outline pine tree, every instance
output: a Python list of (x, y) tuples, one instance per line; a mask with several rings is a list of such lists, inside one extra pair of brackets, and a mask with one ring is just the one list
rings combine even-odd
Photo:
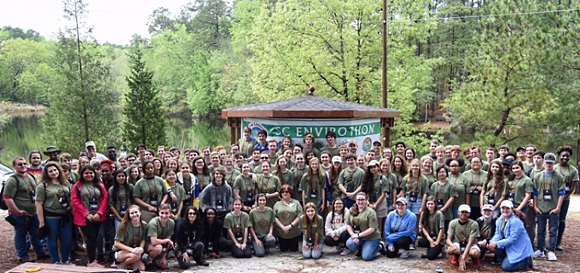
[(126, 117), (123, 136), (126, 143), (131, 147), (135, 147), (138, 143), (142, 143), (150, 147), (156, 147), (165, 143), (166, 137), (166, 118), (164, 113), (159, 95), (159, 91), (155, 89), (152, 81), (153, 73), (146, 68), (145, 64), (142, 60), (142, 53), (138, 46), (134, 46), (134, 50), (130, 57), (132, 62), (131, 73), (126, 79), (130, 90), (125, 96), (125, 102), (124, 113)]

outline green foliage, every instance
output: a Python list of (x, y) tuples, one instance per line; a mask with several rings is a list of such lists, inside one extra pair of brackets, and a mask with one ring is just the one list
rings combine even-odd
[(68, 151), (80, 150), (84, 142), (91, 140), (101, 147), (111, 144), (120, 144), (120, 138), (117, 107), (119, 102), (118, 94), (114, 88), (110, 67), (103, 63), (103, 56), (98, 45), (93, 42), (82, 40), (80, 37), (88, 34), (81, 29), (83, 16), (87, 13), (81, 0), (71, 0), (65, 2), (65, 9), (66, 17), (75, 22), (74, 27), (67, 29), (59, 34), (59, 41), (54, 66), (59, 76), (60, 87), (48, 95), (51, 105), (47, 113), (42, 119), (46, 142), (51, 143)]
[(31, 29), (24, 31), (24, 30), (17, 27), (5, 26), (1, 28), (0, 27), (0, 31), (6, 32), (8, 37), (12, 39), (18, 39), (16, 38), (24, 39), (33, 40), (38, 42), (42, 40), (42, 38), (39, 34), (39, 33)]
[[(573, 94), (566, 91), (577, 82), (578, 72), (562, 70), (564, 45), (561, 41), (563, 34), (561, 28), (569, 28), (572, 21), (559, 20), (562, 25), (557, 25), (551, 17), (559, 19), (559, 15), (553, 14), (547, 15), (523, 14), (515, 16), (493, 16), (481, 21), (480, 33), (475, 33), (475, 45), (467, 52), (466, 67), (470, 74), (463, 82), (456, 82), (457, 88), (448, 96), (444, 105), (452, 112), (456, 123), (456, 129), (460, 134), (472, 135), (475, 139), (497, 144), (509, 142), (545, 144), (544, 134), (549, 131), (548, 120), (554, 109), (573, 103), (568, 96), (564, 97), (556, 96), (556, 92)], [(551, 10), (551, 6), (542, 1), (520, 0), (518, 1), (500, 1), (488, 2), (482, 9), (482, 14), (508, 14), (517, 13), (523, 10)], [(574, 123), (579, 120), (577, 114)], [(575, 79), (570, 78), (574, 73)]]
[(166, 135), (166, 119), (159, 95), (159, 91), (154, 88), (152, 80), (154, 75), (147, 69), (142, 61), (142, 52), (138, 47), (134, 47), (131, 58), (132, 64), (131, 74), (126, 78), (130, 91), (125, 96), (125, 107), (123, 111), (126, 117), (124, 124), (124, 131), (123, 138), (128, 147), (136, 147), (140, 142), (150, 147), (156, 147), (160, 145), (165, 145)]

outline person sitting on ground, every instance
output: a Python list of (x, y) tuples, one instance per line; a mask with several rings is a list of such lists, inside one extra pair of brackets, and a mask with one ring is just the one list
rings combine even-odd
[(304, 210), (304, 214), (300, 218), (300, 226), (302, 230), (303, 238), (303, 245), (302, 253), (304, 258), (307, 259), (311, 258), (315, 259), (319, 259), (322, 255), (323, 246), (324, 226), (324, 222), (321, 216), (317, 214), (316, 204), (310, 202), (305, 205)]
[(201, 239), (205, 247), (203, 259), (212, 258), (220, 258), (220, 251), (226, 251), (229, 247), (229, 243), (223, 235), (223, 223), (220, 219), (216, 218), (216, 210), (213, 208), (208, 208), (203, 211), (205, 216), (202, 221), (201, 226), (201, 231), (203, 235)]
[(122, 219), (117, 230), (114, 240), (113, 250), (115, 253), (115, 259), (119, 269), (125, 269), (130, 268), (134, 270), (145, 270), (145, 266), (141, 259), (141, 255), (143, 254), (146, 240), (147, 230), (147, 223), (141, 220), (141, 213), (138, 205), (131, 205), (127, 210)]
[(350, 213), (346, 219), (347, 230), (351, 237), (347, 240), (346, 245), (349, 249), (358, 251), (363, 260), (368, 261), (372, 260), (378, 252), (384, 250), (384, 244), (380, 241), (381, 237), (375, 211), (367, 206), (368, 202), (368, 196), (363, 192), (358, 192), (355, 196), (356, 204), (350, 208)]
[(200, 227), (201, 217), (197, 209), (192, 206), (190, 206), (185, 209), (185, 217), (179, 225), (176, 242), (178, 247), (177, 254), (177, 258), (180, 268), (187, 269), (191, 266), (190, 262), (193, 258), (197, 265), (207, 266), (210, 264), (202, 258), (204, 249), (204, 245), (200, 240), (202, 236)]
[(476, 268), (480, 268), (480, 250), (475, 239), (479, 237), (479, 229), (476, 221), (469, 219), (469, 215), (472, 209), (468, 205), (463, 204), (458, 207), (459, 214), (459, 218), (455, 219), (450, 222), (446, 240), (448, 247), (447, 253), (452, 256), (451, 264), (455, 265), (459, 264), (459, 271), (466, 271), (466, 262), (467, 256), (471, 257), (473, 264)]
[(238, 258), (252, 258), (251, 241), (249, 237), (249, 229), (252, 225), (249, 217), (246, 212), (241, 211), (243, 204), (240, 198), (238, 197), (233, 200), (233, 210), (225, 216), (224, 226), (227, 230), (228, 238), (231, 242), (230, 249), (233, 257)]
[(269, 248), (274, 246), (276, 242), (276, 239), (273, 234), (275, 222), (274, 211), (270, 208), (266, 206), (267, 199), (264, 193), (257, 195), (257, 200), (258, 206), (250, 211), (249, 215), (252, 226), (250, 230), (253, 238), (252, 243), (256, 257), (263, 257), (269, 252)]
[(421, 258), (426, 258), (430, 260), (436, 259), (442, 251), (445, 243), (445, 238), (444, 225), (445, 221), (444, 216), (438, 209), (436, 205), (434, 196), (429, 196), (426, 200), (425, 207), (421, 214), (419, 228), (422, 234), (422, 236), (418, 243), (419, 247), (426, 247), (427, 251), (426, 255), (421, 255)]
[(344, 256), (350, 254), (350, 249), (345, 246), (346, 242), (349, 238), (349, 234), (346, 228), (345, 220), (348, 214), (349, 210), (345, 208), (343, 200), (339, 196), (334, 199), (332, 203), (332, 211), (327, 214), (325, 225), (325, 233), (326, 235), (324, 241), (325, 245), (330, 246), (336, 246), (337, 252)]

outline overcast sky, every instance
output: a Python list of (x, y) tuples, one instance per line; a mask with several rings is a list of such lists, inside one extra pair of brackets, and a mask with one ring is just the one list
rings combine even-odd
[[(84, 3), (88, 4), (88, 12), (87, 25), (93, 27), (93, 36), (101, 43), (109, 42), (122, 45), (129, 44), (132, 35), (136, 33), (149, 38), (146, 24), (149, 16), (156, 8), (163, 7), (169, 9), (173, 16), (179, 13), (180, 7), (193, 0), (85, 0)], [(25, 30), (32, 29), (48, 39), (55, 39), (58, 29), (66, 26), (66, 21), (63, 17), (64, 13), (62, 0), (0, 0), (0, 27), (7, 26), (18, 27)]]

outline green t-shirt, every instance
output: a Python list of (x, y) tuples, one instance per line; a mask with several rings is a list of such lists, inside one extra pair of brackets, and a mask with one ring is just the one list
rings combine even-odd
[(269, 233), (270, 227), (275, 221), (274, 211), (270, 207), (265, 207), (265, 211), (260, 211), (256, 208), (252, 209), (249, 214), (250, 220), (255, 233), (259, 238), (263, 238)]
[[(139, 198), (146, 203), (156, 208), (159, 208), (163, 197), (167, 192), (166, 184), (164, 180), (156, 175), (152, 178), (142, 178), (135, 184), (133, 196), (136, 198)], [(141, 209), (146, 209), (146, 207), (142, 207)]]
[(246, 140), (245, 138), (242, 138), (238, 141), (239, 151), (245, 153), (246, 157), (251, 156), (252, 154), (253, 147), (258, 143), (255, 139), (250, 138), (250, 140)]
[[(256, 185), (257, 184), (252, 181), (252, 176), (244, 177), (243, 175), (239, 175), (236, 179), (234, 183), (233, 189), (238, 189), (239, 191), (239, 195), (241, 199), (246, 205), (250, 203), (254, 204), (255, 201), (257, 196)], [(249, 196), (248, 193), (252, 193)]]
[[(244, 230), (248, 228), (252, 227), (252, 222), (251, 224), (250, 218), (246, 212), (241, 211), (239, 216), (235, 216), (232, 211), (226, 215), (224, 221), (224, 228), (231, 229), (239, 244), (243, 242)], [(230, 236), (227, 236), (229, 241), (232, 242)]]
[(303, 167), (305, 168), (300, 168), (296, 166), (295, 167), (291, 169), (294, 174), (294, 180), (292, 184), (288, 183), (294, 188), (294, 193), (292, 198), (296, 199), (297, 200), (302, 200), (302, 190), (300, 187), (300, 183), (303, 176), (308, 170), (310, 168), (307, 166)]
[[(265, 177), (264, 175), (260, 174), (258, 175), (257, 176), (257, 185), (258, 193), (270, 194), (279, 191), (279, 190), (281, 186), (279, 178), (276, 176), (272, 175), (269, 177)], [(278, 201), (278, 198), (274, 197), (272, 198), (267, 198), (267, 203), (266, 203), (268, 207), (273, 208), (274, 204)]]
[[(490, 204), (495, 206), (501, 197), (507, 195), (508, 189), (507, 182), (504, 182), (502, 187), (500, 187), (497, 191), (495, 188), (496, 183), (495, 178), (492, 178), (483, 186), (484, 196), (483, 204)], [(490, 197), (493, 196), (493, 202), (491, 202)]]
[[(146, 240), (147, 236), (148, 227), (146, 223), (142, 221), (139, 226), (134, 226), (129, 222), (125, 232), (121, 233), (122, 232), (117, 232), (114, 239), (119, 241), (125, 245), (134, 248), (140, 246), (142, 241)], [(119, 251), (120, 249), (113, 246), (113, 251)]]
[(472, 191), (472, 187), (479, 186), (483, 187), (483, 185), (487, 176), (487, 172), (482, 170), (478, 173), (474, 173), (472, 169), (463, 173), (467, 180), (467, 186), (470, 190), (466, 193), (470, 193), (470, 206), (475, 207), (479, 207), (480, 205), (480, 194), (481, 192), (476, 189)]
[[(429, 195), (435, 197), (435, 204), (440, 208), (444, 206), (451, 197), (457, 198), (457, 193), (454, 186), (449, 182), (444, 183), (442, 186), (439, 182), (435, 182), (431, 187)], [(445, 220), (449, 220), (453, 219), (453, 212), (451, 208), (447, 208), (446, 210), (442, 212), (445, 218)]]
[(533, 194), (533, 186), (532, 181), (528, 176), (523, 175), (523, 176), (519, 178), (515, 178), (515, 176), (513, 180), (508, 181), (508, 193), (506, 197), (507, 200), (512, 201), (512, 202), (516, 208), (521, 204), (525, 197), (526, 193)]
[[(36, 201), (44, 201), (43, 208), (45, 217), (51, 219), (57, 219), (61, 216), (50, 216), (46, 214), (56, 214), (61, 215), (70, 211), (70, 208), (72, 205), (70, 198), (71, 194), (70, 187), (60, 184), (53, 184), (50, 182), (46, 183), (41, 183), (37, 186), (36, 191)], [(61, 201), (66, 206), (61, 205)]]
[(274, 173), (274, 175), (278, 177), (281, 185), (287, 184), (291, 185), (293, 183), (294, 179), (294, 172), (291, 172), (293, 171), (287, 169), (286, 172), (280, 173)]
[[(338, 177), (338, 183), (339, 185), (343, 185), (346, 189), (346, 191), (350, 193), (355, 191), (361, 184), (364, 176), (364, 171), (357, 167), (352, 171), (351, 171), (347, 168), (342, 170)], [(346, 194), (342, 194), (342, 198), (346, 198)]]
[(323, 219), (320, 215), (316, 215), (316, 226), (313, 225), (315, 224), (308, 225), (305, 223), (306, 221), (305, 217), (307, 217), (304, 213), (302, 216), (301, 214), (299, 225), (303, 235), (303, 240), (308, 241), (308, 237), (312, 236), (313, 240), (314, 240), (314, 234), (318, 233), (318, 242), (316, 243), (320, 244), (324, 242), (324, 223)]
[(211, 184), (211, 175), (198, 174), (198, 175), (194, 176), (196, 177), (198, 181), (199, 190), (200, 194), (206, 186)]
[(565, 190), (564, 178), (559, 172), (554, 171), (551, 176), (546, 176), (545, 172), (537, 174), (534, 180), (534, 188), (537, 192), (537, 205), (544, 215), (557, 207), (559, 195), (558, 190)]
[(147, 235), (147, 239), (150, 243), (150, 239), (151, 237), (155, 237), (158, 239), (167, 239), (171, 237), (174, 233), (175, 224), (173, 219), (168, 219), (165, 226), (162, 226), (161, 222), (160, 217), (157, 216), (152, 219), (151, 220), (148, 224)]
[(355, 230), (357, 225), (360, 229), (360, 232), (364, 232), (366, 230), (370, 228), (375, 228), (374, 232), (367, 236), (361, 237), (364, 240), (376, 240), (381, 238), (380, 232), (378, 228), (378, 223), (375, 211), (368, 207), (366, 207), (361, 211), (356, 216), (352, 214), (352, 207), (346, 219), (346, 225), (351, 225)]
[(309, 174), (304, 174), (301, 180), (300, 184), (300, 188), (302, 188), (304, 197), (305, 204), (311, 202), (315, 204), (317, 208), (320, 208), (322, 204), (322, 200), (324, 193), (325, 188), (326, 190), (326, 184), (324, 181), (324, 175), (322, 181), (318, 175), (314, 175), (311, 177), (311, 181), (310, 185), (307, 181), (307, 175)]
[[(461, 204), (466, 204), (466, 195), (472, 193), (468, 183), (466, 176), (460, 173), (458, 175), (454, 175), (450, 173), (448, 178), (449, 182), (453, 185), (456, 192), (458, 196), (454, 200), (453, 204), (453, 208), (457, 209)], [(470, 196), (470, 206), (475, 207), (479, 207), (479, 198), (472, 194)], [(473, 199), (478, 202), (476, 204)]]
[(422, 177), (411, 177), (409, 181), (409, 177), (408, 175), (404, 177), (402, 181), (403, 185), (403, 189), (405, 190), (407, 196), (415, 196), (419, 198), (422, 198), (424, 194), (429, 194), (428, 190), (428, 186), (429, 184), (426, 178), (422, 175), (420, 176)]
[[(279, 201), (274, 205), (273, 210), (276, 218), (284, 225), (288, 225), (301, 215), (302, 211), (302, 207), (298, 201), (294, 199), (292, 199), (289, 204), (285, 204), (283, 200)], [(284, 233), (282, 229), (280, 229), (276, 224), (275, 231), (276, 235), (281, 238), (287, 239), (291, 239), (296, 237), (300, 235), (300, 230), (297, 224), (287, 233)]]
[[(571, 183), (575, 181), (579, 181), (579, 177), (578, 170), (573, 166), (569, 165), (566, 167), (561, 167), (558, 163), (554, 168), (555, 171), (560, 173), (563, 177), (564, 178), (565, 190), (566, 194), (570, 193), (571, 187)], [(564, 199), (569, 201), (570, 197), (571, 196), (569, 196)]]
[[(338, 146), (335, 142), (335, 146), (334, 148), (330, 148), (328, 145), (324, 145), (320, 150), (320, 152), (322, 152), (326, 151), (331, 154), (331, 159), (334, 156), (339, 156), (339, 144)], [(319, 155), (315, 155), (318, 157), (319, 157)]]
[(458, 219), (454, 219), (450, 222), (447, 234), (450, 238), (452, 238), (454, 242), (463, 242), (467, 243), (469, 240), (469, 238), (479, 238), (480, 234), (479, 229), (477, 222), (471, 219), (467, 219), (467, 222), (463, 224)]
[[(119, 187), (119, 193), (115, 201), (113, 194), (114, 194), (114, 187), (111, 187), (108, 192), (108, 204), (110, 207), (114, 207), (121, 217), (123, 217), (124, 213), (128, 208), (128, 207), (132, 205), (133, 201), (129, 199), (129, 198), (126, 186), (124, 187)], [(134, 190), (134, 186), (131, 184), (124, 184), (127, 185)]]
[(423, 173), (422, 172), (423, 176), (427, 179), (428, 184), (427, 188), (429, 189), (432, 184), (436, 181), (436, 179), (434, 175), (434, 172), (432, 172), (427, 174)]
[(171, 213), (174, 214), (178, 213), (179, 207), (180, 205), (186, 197), (185, 191), (182, 185), (176, 183), (175, 185), (171, 187), (171, 189), (176, 196), (177, 201), (174, 203), (172, 199), (173, 198), (167, 198), (167, 203), (170, 204), (171, 208)]
[(241, 175), (241, 172), (235, 169), (230, 173), (227, 173), (227, 171), (226, 171), (226, 175), (224, 179), (226, 180), (229, 185), (233, 185), (234, 184), (237, 177)]
[[(429, 217), (428, 221), (428, 225), (426, 226), (423, 225), (424, 213), (421, 213), (419, 225), (419, 229), (425, 228), (430, 234), (431, 235), (434, 242), (437, 238), (440, 229), (444, 229), (445, 220), (442, 212), (438, 210), (436, 210), (434, 214), (430, 214)], [(445, 234), (444, 234), (439, 244), (444, 246), (445, 242)]]
[[(80, 187), (80, 191), (81, 195), (80, 197), (84, 207), (92, 214), (96, 213), (98, 209), (98, 205), (100, 205), (101, 196), (102, 196), (101, 190), (102, 190), (98, 183), (82, 183)], [(97, 206), (95, 206), (95, 201)], [(93, 204), (91, 207), (91, 203)]]
[(4, 195), (11, 196), (16, 205), (18, 209), (23, 210), (32, 215), (36, 213), (35, 200), (32, 199), (36, 197), (35, 191), (37, 186), (35, 178), (30, 174), (26, 174), (26, 178), (17, 175), (13, 175), (8, 178), (4, 187)]

